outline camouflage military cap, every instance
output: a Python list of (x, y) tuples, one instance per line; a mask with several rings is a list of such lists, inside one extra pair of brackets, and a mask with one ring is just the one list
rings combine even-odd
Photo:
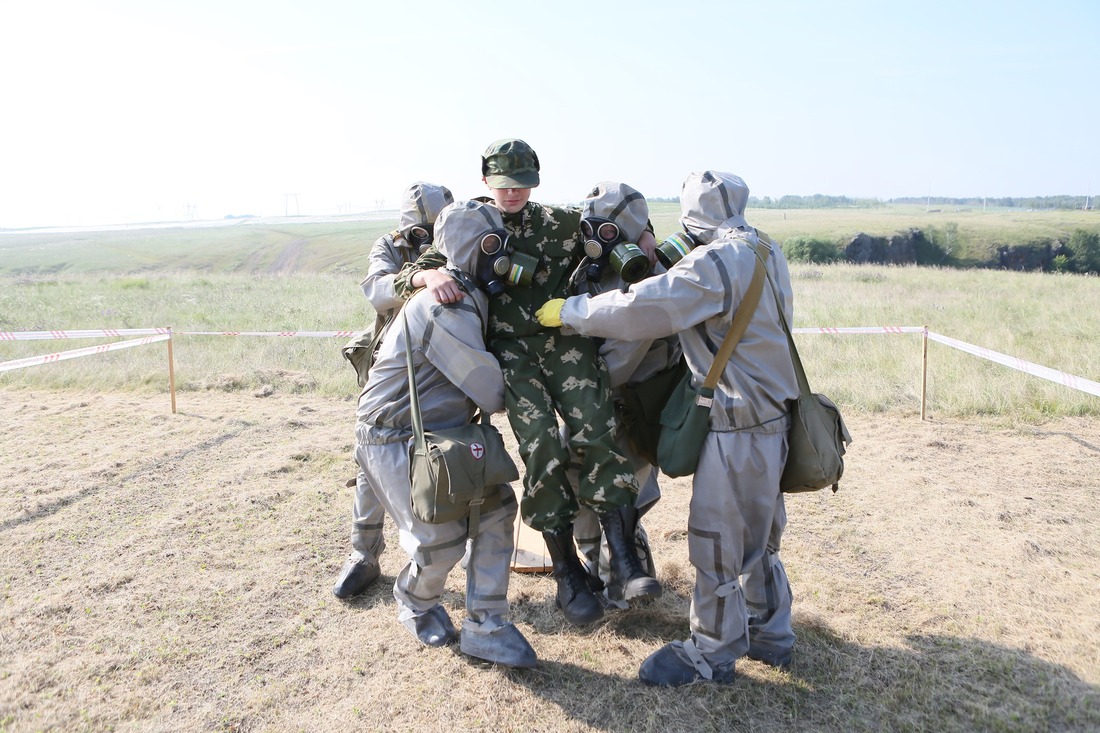
[(492, 143), (482, 155), (482, 174), (490, 188), (496, 189), (505, 188), (532, 188), (538, 186), (540, 182), (539, 173), (540, 167), (537, 155), (527, 143), (518, 139), (503, 139)]
[(632, 243), (637, 243), (646, 226), (649, 216), (648, 205), (641, 193), (624, 183), (605, 181), (597, 183), (581, 204), (583, 218), (593, 217), (606, 219), (618, 225), (625, 240)]
[(434, 223), (441, 210), (454, 201), (451, 191), (444, 186), (422, 182), (415, 182), (403, 194), (399, 215), (398, 229), (404, 233), (414, 226), (426, 226)]
[(684, 182), (680, 198), (681, 206), (681, 223), (687, 231), (704, 243), (713, 241), (715, 229), (723, 223), (733, 229), (749, 226), (743, 215), (749, 194), (749, 188), (741, 178), (733, 174), (707, 170), (701, 173), (692, 173)]

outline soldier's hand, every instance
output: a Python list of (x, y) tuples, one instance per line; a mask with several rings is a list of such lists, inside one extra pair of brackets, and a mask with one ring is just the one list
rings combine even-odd
[(422, 279), (422, 283), (439, 303), (451, 303), (458, 302), (462, 297), (462, 293), (454, 279), (449, 275), (439, 270), (424, 270), (414, 276), (414, 286), (418, 285), (415, 279)]
[(644, 230), (640, 236), (637, 244), (650, 261), (651, 268), (657, 264), (656, 249), (657, 243), (652, 232)]
[(550, 300), (543, 304), (535, 313), (536, 317), (542, 326), (547, 327), (562, 327), (561, 312), (566, 300), (560, 298)]

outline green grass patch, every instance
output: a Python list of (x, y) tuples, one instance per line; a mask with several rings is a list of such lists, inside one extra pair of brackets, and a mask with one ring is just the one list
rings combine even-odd
[[(0, 330), (26, 330), (171, 327), (178, 333), (174, 340), (177, 385), (180, 390), (276, 391), (352, 397), (357, 393), (353, 371), (338, 353), (344, 338), (202, 336), (181, 334), (186, 331), (319, 331), (364, 329), (374, 316), (358, 287), (358, 275), (326, 273), (279, 275), (178, 272), (143, 276), (58, 274), (40, 277), (10, 276), (0, 278)], [(938, 333), (1088, 379), (1100, 382), (1100, 311), (1087, 305), (1100, 301), (1100, 277), (938, 268), (791, 264), (797, 327), (926, 326)], [(813, 387), (846, 406), (872, 411), (919, 412), (922, 383), (922, 341), (918, 334), (834, 335), (804, 334), (795, 336)], [(1100, 415), (1100, 399), (932, 342), (928, 349), (928, 410), (943, 416), (1004, 415), (1006, 419), (1038, 420), (1055, 415)], [(1, 373), (0, 385), (33, 388), (121, 389), (160, 392), (167, 391), (166, 348), (155, 345)], [(87, 346), (104, 340), (0, 342), (0, 361)]]

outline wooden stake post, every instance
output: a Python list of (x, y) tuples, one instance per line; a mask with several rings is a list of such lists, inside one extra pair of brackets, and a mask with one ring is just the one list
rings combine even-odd
[(927, 373), (928, 333), (928, 326), (923, 327), (922, 344), (922, 380), (920, 410), (920, 417), (923, 422), (926, 417), (926, 405)]
[(171, 410), (173, 414), (177, 413), (174, 368), (173, 343), (171, 326), (168, 330), (169, 337), (167, 341), (168, 358), (169, 380), (171, 403)]

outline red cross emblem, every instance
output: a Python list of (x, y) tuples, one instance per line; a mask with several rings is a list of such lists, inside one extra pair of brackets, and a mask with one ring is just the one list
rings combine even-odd
[(483, 444), (476, 442), (470, 444), (469, 448), (472, 456), (477, 460), (481, 460), (483, 458), (485, 451)]

